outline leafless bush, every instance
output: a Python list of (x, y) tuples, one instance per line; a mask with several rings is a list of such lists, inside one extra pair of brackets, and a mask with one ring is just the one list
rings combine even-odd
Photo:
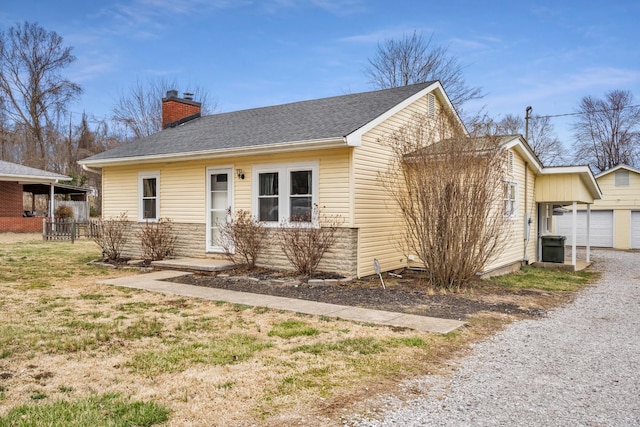
[(337, 242), (337, 234), (343, 221), (339, 217), (323, 215), (316, 204), (312, 214), (312, 222), (299, 221), (294, 218), (282, 223), (277, 232), (281, 249), (298, 274), (309, 275), (315, 272), (324, 255)]
[(62, 205), (57, 208), (54, 213), (56, 219), (65, 220), (69, 219), (73, 219), (74, 214), (73, 210), (70, 206)]
[[(220, 233), (217, 239), (217, 244), (223, 248), (227, 257), (234, 262), (243, 264), (251, 269), (255, 267), (256, 261), (264, 247), (267, 231), (261, 223), (246, 210), (238, 210), (233, 221), (221, 224), (218, 222)], [(230, 210), (227, 215), (231, 215)]]
[(387, 173), (383, 174), (382, 182), (399, 209), (399, 215), (404, 223), (404, 232), (400, 243), (408, 253), (415, 253), (430, 274), (431, 283), (438, 288), (456, 290), (469, 281), (498, 255), (508, 234), (503, 210), (504, 168), (505, 156), (498, 137), (488, 134), (476, 137), (469, 137), (461, 132), (452, 131), (447, 117), (431, 118), (416, 116), (413, 124), (399, 130), (388, 138), (395, 155)]
[(161, 218), (156, 222), (146, 222), (144, 226), (136, 233), (136, 237), (140, 239), (144, 259), (153, 261), (157, 260), (161, 260), (175, 253), (175, 246), (178, 238), (173, 231), (172, 221), (167, 218)]
[(92, 231), (91, 235), (93, 240), (102, 250), (103, 257), (111, 261), (119, 260), (121, 256), (122, 250), (126, 244), (131, 230), (131, 226), (126, 213), (121, 213), (118, 217), (106, 219), (100, 219), (92, 222)]

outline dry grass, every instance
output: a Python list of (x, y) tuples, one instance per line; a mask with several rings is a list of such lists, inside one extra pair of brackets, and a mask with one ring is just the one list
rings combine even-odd
[(358, 409), (358, 403), (380, 392), (393, 392), (403, 377), (446, 370), (446, 361), (460, 352), (471, 342), (494, 332), (513, 318), (501, 316), (478, 316), (462, 331), (444, 336), (275, 311), (98, 285), (97, 280), (106, 277), (140, 274), (134, 270), (114, 270), (87, 265), (88, 260), (100, 257), (99, 249), (92, 242), (46, 243), (12, 236), (10, 240), (0, 240), (0, 363), (0, 418), (13, 408), (25, 404), (46, 405), (62, 399), (81, 403), (92, 396), (113, 393), (138, 401), (152, 402), (170, 409), (168, 426), (217, 425), (341, 425), (340, 417)]

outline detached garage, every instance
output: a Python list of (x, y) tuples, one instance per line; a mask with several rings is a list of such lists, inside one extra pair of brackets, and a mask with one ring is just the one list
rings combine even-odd
[[(617, 249), (640, 249), (640, 170), (630, 166), (622, 164), (596, 175), (596, 179), (602, 191), (603, 196), (601, 200), (595, 200), (592, 209), (592, 219), (595, 211), (607, 211), (613, 213), (613, 242), (610, 246)], [(608, 228), (608, 219), (602, 221)]]
[[(613, 211), (609, 210), (603, 211), (597, 211), (591, 210), (591, 227), (590, 238), (591, 246), (608, 248), (613, 247), (613, 238), (614, 228)], [(571, 242), (572, 236), (572, 212), (565, 212), (563, 215), (555, 216), (556, 234), (566, 236), (567, 238), (566, 243)], [(586, 246), (587, 227), (587, 215), (586, 211), (577, 211), (577, 227), (576, 244), (579, 246)]]

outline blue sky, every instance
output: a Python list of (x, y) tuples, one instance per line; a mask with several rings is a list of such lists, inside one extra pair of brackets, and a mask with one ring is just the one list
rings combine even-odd
[[(606, 90), (621, 89), (633, 91), (636, 103), (640, 105), (640, 4), (637, 0), (447, 1), (404, 0), (387, 1), (347, 0), (99, 0), (93, 1), (47, 0), (0, 0), (0, 29), (5, 30), (19, 21), (33, 21), (63, 36), (66, 44), (73, 46), (77, 61), (67, 72), (68, 77), (83, 86), (84, 94), (71, 110), (107, 118), (118, 96), (139, 79), (162, 77), (181, 82), (180, 93), (195, 85), (203, 86), (218, 102), (218, 111), (228, 111), (370, 90), (374, 89), (362, 74), (368, 58), (373, 57), (378, 42), (418, 30), (433, 37), (433, 43), (449, 46), (449, 52), (465, 64), (464, 75), (469, 85), (482, 87), (486, 97), (465, 107), (471, 111), (483, 107), (496, 118), (510, 113), (523, 115), (526, 105), (534, 106), (534, 115), (553, 115), (573, 112), (584, 95), (602, 96)], [(553, 119), (559, 137), (569, 146), (571, 117)]]

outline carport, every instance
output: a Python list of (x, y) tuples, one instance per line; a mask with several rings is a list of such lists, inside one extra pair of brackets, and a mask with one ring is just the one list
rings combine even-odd
[(0, 232), (37, 232), (42, 230), (42, 217), (35, 217), (33, 212), (35, 209), (25, 209), (23, 198), (23, 193), (27, 192), (36, 195), (46, 195), (48, 199), (47, 203), (48, 207), (47, 211), (44, 215), (52, 216), (55, 209), (54, 202), (56, 194), (67, 194), (71, 199), (87, 201), (87, 189), (80, 188), (58, 183), (62, 181), (69, 181), (70, 177), (55, 173), (0, 160)]
[(577, 265), (577, 241), (578, 205), (586, 205), (586, 235), (582, 236), (586, 245), (586, 262), (590, 263), (590, 239), (591, 206), (595, 200), (602, 198), (602, 194), (592, 172), (588, 166), (567, 166), (563, 167), (544, 167), (536, 178), (536, 201), (538, 208), (537, 259), (542, 261), (542, 237), (554, 234), (554, 217), (559, 213), (561, 209), (568, 210), (564, 215), (571, 215), (571, 241), (567, 242), (571, 247), (571, 265), (575, 269)]

